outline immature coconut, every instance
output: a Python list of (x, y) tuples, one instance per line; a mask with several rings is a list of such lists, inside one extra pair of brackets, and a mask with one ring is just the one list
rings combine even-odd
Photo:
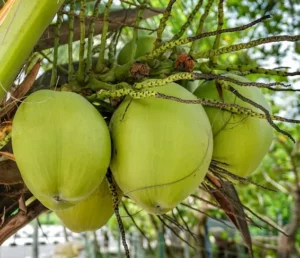
[[(136, 51), (135, 58), (141, 57), (142, 56), (152, 51), (154, 46), (155, 45), (153, 45), (156, 39), (155, 37), (147, 36), (141, 36), (143, 37), (139, 37), (137, 43), (136, 47)], [(132, 51), (134, 44), (133, 40), (131, 40), (122, 48), (118, 56), (117, 61), (118, 59), (118, 64), (122, 65), (127, 63), (128, 62), (129, 62)]]
[(111, 149), (109, 130), (103, 118), (95, 108), (84, 98), (76, 93), (68, 92), (57, 92), (49, 90), (40, 90), (29, 96), (21, 105), (18, 109), (13, 122), (12, 137), (12, 141), (14, 154), (23, 179), (28, 188), (44, 205), (50, 209), (56, 210), (69, 207), (88, 197), (100, 184), (104, 177), (109, 165)]
[[(245, 177), (253, 173), (262, 161), (268, 150), (272, 142), (273, 136), (273, 130), (269, 123), (264, 119), (249, 117), (246, 115), (239, 115), (230, 113), (230, 112), (213, 107), (204, 107), (211, 122), (214, 138), (213, 159), (222, 163), (226, 163), (227, 165), (219, 164), (219, 166), (238, 176)], [(270, 111), (270, 108), (262, 93), (259, 88), (248, 86), (239, 86), (232, 83), (228, 83), (244, 96), (254, 101)], [(209, 80), (200, 85), (194, 93), (198, 98), (222, 101), (215, 85), (215, 80)], [(243, 101), (238, 98), (232, 93), (223, 89), (222, 94), (225, 103), (234, 104), (249, 108), (256, 112), (263, 113), (262, 111)], [(246, 78), (232, 74), (223, 75), (242, 82), (248, 82)]]
[[(99, 229), (108, 222), (108, 221), (114, 213), (113, 204), (112, 194), (111, 194), (107, 183), (105, 179), (104, 179), (99, 187), (86, 199), (80, 202), (76, 205), (67, 209), (56, 211), (56, 214), (67, 228), (74, 232), (93, 231)], [(118, 191), (119, 197), (121, 199), (121, 191)]]
[[(169, 100), (153, 98), (135, 99), (127, 97), (114, 113), (110, 123), (110, 127), (113, 144), (111, 167), (115, 180), (123, 192), (148, 212), (154, 214), (162, 214), (170, 210), (196, 190), (204, 178), (211, 160), (213, 144), (211, 128), (207, 115), (201, 105), (185, 104)], [(152, 89), (161, 93), (185, 99), (196, 99), (194, 95), (174, 82), (170, 84)]]

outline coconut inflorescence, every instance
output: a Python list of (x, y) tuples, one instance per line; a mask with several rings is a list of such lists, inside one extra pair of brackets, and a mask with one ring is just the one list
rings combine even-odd
[[(205, 81), (194, 93), (175, 83), (169, 83), (159, 87), (152, 87), (151, 91), (167, 96), (177, 97), (177, 101), (153, 97), (134, 98), (127, 96), (113, 113), (108, 126), (99, 112), (85, 99), (76, 93), (41, 90), (30, 95), (21, 105), (15, 115), (12, 134), (14, 154), (26, 186), (45, 206), (55, 211), (66, 227), (75, 232), (100, 229), (114, 213), (112, 195), (104, 178), (109, 165), (117, 186), (119, 198), (124, 194), (130, 198), (139, 206), (151, 214), (164, 214), (175, 207), (196, 190), (205, 177), (212, 159), (218, 161), (220, 167), (239, 176), (247, 176), (257, 168), (267, 151), (272, 141), (272, 128), (266, 120), (233, 113), (216, 108), (180, 102), (180, 99), (191, 100), (202, 98), (240, 105), (258, 112), (262, 111), (239, 99), (231, 92), (223, 90), (222, 97), (215, 86), (215, 80)], [(269, 110), (269, 106), (258, 88), (244, 87), (230, 84), (243, 95)], [(240, 81), (246, 81), (241, 77), (229, 74), (230, 77)]]
[(13, 121), (12, 140), (14, 155), (24, 181), (29, 190), (47, 207), (54, 210), (63, 209), (74, 205), (88, 197), (101, 183), (105, 175), (110, 162), (111, 146), (109, 132), (107, 125), (100, 113), (84, 98), (76, 93), (68, 92), (58, 92), (47, 90), (41, 90), (32, 94), (22, 103), (17, 112)]
[[(243, 177), (248, 176), (255, 171), (263, 159), (271, 145), (273, 137), (273, 130), (267, 120), (248, 116), (244, 114), (233, 114), (227, 111), (212, 107), (204, 107), (209, 118), (212, 128), (214, 138), (213, 159), (219, 162), (219, 166), (236, 175)], [(242, 107), (249, 108), (256, 112), (263, 113), (261, 110), (241, 100), (231, 92), (226, 90), (222, 90), (222, 99), (215, 84), (217, 80), (211, 80), (205, 82), (197, 88), (194, 94), (199, 98), (220, 101), (230, 104), (236, 104)], [(270, 108), (260, 89), (253, 87), (240, 86), (229, 82), (228, 84), (235, 88), (242, 95), (267, 109), (270, 113)], [(225, 74), (224, 76), (230, 77), (238, 81), (245, 82), (250, 82), (243, 77), (232, 74)]]
[[(153, 214), (162, 214), (170, 210), (196, 190), (204, 178), (211, 160), (213, 142), (210, 124), (202, 105), (189, 105), (169, 100), (152, 98), (138, 99), (126, 98), (114, 113), (110, 123), (110, 127), (113, 146), (111, 169), (114, 177), (121, 190), (141, 207)], [(191, 93), (176, 83), (171, 83), (164, 86), (152, 89), (164, 94), (185, 99), (197, 99)]]
[[(266, 120), (232, 113), (216, 108), (184, 103), (179, 100), (194, 100), (202, 98), (240, 105), (258, 112), (262, 111), (239, 99), (231, 92), (224, 90), (221, 97), (213, 80), (205, 82), (193, 93), (176, 83), (169, 83), (159, 87), (152, 87), (152, 91), (168, 96), (176, 97), (178, 101), (152, 97), (133, 98), (128, 95), (114, 111), (109, 123), (109, 128), (100, 113), (85, 99), (76, 93), (41, 90), (30, 95), (21, 105), (15, 115), (12, 134), (14, 154), (26, 186), (45, 206), (53, 210), (67, 227), (73, 231), (78, 232), (97, 229), (104, 225), (113, 214), (113, 199), (104, 176), (109, 166), (120, 190), (118, 194), (122, 197), (122, 192), (150, 214), (164, 214), (175, 207), (197, 189), (205, 177), (212, 159), (219, 161), (219, 166), (238, 176), (247, 176), (257, 168), (267, 151), (272, 141), (272, 128)], [(230, 84), (243, 95), (269, 110), (269, 106), (258, 88), (244, 87)], [(246, 81), (241, 77), (229, 74), (230, 77), (240, 81)], [(113, 147), (111, 153), (111, 141)]]

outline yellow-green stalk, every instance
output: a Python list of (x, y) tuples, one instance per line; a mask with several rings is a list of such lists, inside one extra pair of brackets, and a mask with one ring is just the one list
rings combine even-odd
[(10, 88), (18, 73), (44, 31), (51, 22), (59, 8), (63, 5), (64, 0), (46, 0), (42, 1), (38, 0), (16, 0), (12, 5), (12, 7), (0, 26), (0, 95), (0, 101), (4, 96), (6, 91)]

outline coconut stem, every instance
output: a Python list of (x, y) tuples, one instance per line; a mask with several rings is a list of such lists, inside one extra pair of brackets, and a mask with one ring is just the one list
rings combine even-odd
[[(143, 83), (139, 83), (135, 84), (135, 89), (129, 88), (127, 83), (118, 84), (114, 85), (115, 88), (122, 87), (122, 89), (114, 90), (101, 90), (95, 94), (94, 94), (86, 98), (90, 101), (103, 100), (109, 97), (115, 98), (119, 98), (127, 95), (135, 99), (141, 99), (150, 97), (154, 97), (183, 103), (188, 104), (201, 104), (207, 106), (214, 107), (228, 111), (235, 114), (244, 115), (251, 117), (254, 117), (262, 119), (267, 119), (271, 125), (278, 131), (288, 136), (286, 132), (277, 127), (272, 120), (293, 123), (299, 124), (300, 120), (290, 119), (274, 115), (272, 115), (266, 110), (262, 107), (250, 100), (241, 95), (237, 96), (246, 102), (258, 108), (264, 112), (264, 114), (256, 112), (249, 108), (242, 107), (236, 104), (230, 104), (213, 100), (204, 99), (190, 100), (183, 99), (176, 97), (163, 94), (155, 91), (147, 90), (142, 89), (147, 88), (162, 86), (174, 81), (182, 79), (191, 79), (193, 76), (193, 74), (187, 73), (179, 73), (170, 76), (164, 79), (160, 79), (148, 81)], [(259, 86), (273, 85), (273, 84), (239, 82), (231, 78), (217, 75), (204, 74), (200, 74), (201, 77), (213, 79), (227, 80), (243, 86), (256, 86), (261, 85)], [(239, 94), (234, 88), (226, 84), (225, 90), (234, 91), (233, 94)]]
[(163, 16), (160, 21), (159, 26), (157, 30), (157, 35), (156, 39), (154, 43), (154, 49), (158, 48), (160, 45), (162, 41), (162, 36), (164, 29), (165, 31), (166, 24), (170, 16), (173, 4), (177, 1), (175, 0), (170, 0), (167, 7), (164, 12), (163, 15)]
[(96, 67), (96, 71), (97, 73), (101, 72), (104, 67), (104, 59), (106, 42), (108, 29), (109, 21), (108, 21), (110, 9), (113, 2), (113, 0), (109, 0), (106, 4), (105, 10), (103, 16), (103, 26), (101, 38), (101, 42), (99, 55)]
[(166, 227), (173, 232), (176, 237), (187, 244), (190, 247), (195, 250), (197, 250), (197, 248), (189, 243), (189, 242), (184, 239), (169, 225), (160, 217), (162, 216), (157, 215), (159, 216), (157, 216), (164, 226)]
[(135, 58), (137, 48), (138, 36), (138, 28), (140, 21), (141, 23), (143, 13), (145, 8), (145, 4), (144, 3), (138, 11), (135, 26), (133, 31), (132, 48), (129, 59), (129, 62), (132, 62)]
[(115, 55), (116, 57), (117, 44), (122, 31), (122, 27), (116, 32), (115, 32), (113, 37), (112, 40), (111, 44), (109, 46), (108, 56), (109, 58), (109, 63), (114, 65), (116, 62)]
[[(186, 23), (183, 25), (182, 26), (179, 32), (174, 35), (171, 41), (177, 40), (178, 39), (183, 35), (186, 30), (191, 24), (195, 16), (199, 11), (203, 3), (203, 0), (198, 0), (198, 1), (197, 5), (193, 8), (193, 11), (192, 11), (187, 19)], [(212, 0), (211, 2), (213, 2)]]
[(79, 58), (78, 69), (76, 77), (77, 77), (77, 81), (81, 84), (83, 84), (85, 80), (85, 62), (84, 58), (85, 50), (85, 16), (86, 4), (86, 0), (81, 0), (80, 6), (81, 4), (80, 13), (80, 41), (79, 54)]
[[(221, 30), (223, 26), (224, 22), (224, 9), (223, 4), (224, 6), (224, 0), (219, 0), (218, 11), (218, 25), (217, 30)], [(217, 34), (215, 39), (213, 47), (214, 50), (217, 50), (219, 48), (220, 44), (221, 34)], [(213, 64), (217, 64), (217, 56), (213, 56), (211, 59), (211, 63)]]
[(54, 44), (53, 53), (52, 73), (51, 75), (50, 88), (54, 88), (56, 84), (57, 76), (57, 68), (58, 54), (59, 40), (60, 30), (62, 22), (62, 13), (60, 12), (58, 12), (56, 25), (55, 34)]
[[(209, 0), (205, 8), (205, 10), (200, 19), (198, 27), (196, 33), (196, 35), (198, 35), (202, 33), (205, 19), (206, 19), (209, 14), (211, 7), (214, 1), (215, 0)], [(189, 54), (192, 55), (195, 51), (195, 50), (198, 45), (196, 41), (193, 41), (191, 47)]]
[[(277, 192), (277, 191), (271, 188), (266, 187), (253, 181), (248, 178), (238, 176), (221, 167), (220, 164), (224, 165), (226, 166), (227, 164), (222, 163), (215, 160), (212, 160), (210, 164), (209, 171), (219, 178), (221, 177), (226, 179), (227, 181), (231, 181), (227, 179), (229, 177), (233, 180), (239, 181), (240, 183), (245, 184), (249, 183), (259, 187), (261, 189), (273, 192)], [(211, 176), (207, 176), (211, 181), (212, 177)]]
[(267, 43), (278, 42), (286, 41), (295, 42), (300, 40), (300, 35), (288, 36), (290, 35), (282, 35), (278, 36), (273, 36), (259, 39), (251, 41), (247, 43), (243, 43), (231, 45), (232, 46), (225, 47), (215, 50), (210, 50), (198, 52), (197, 54), (193, 55), (194, 59), (205, 58), (209, 58), (220, 55), (233, 52), (240, 51), (240, 50), (252, 48), (256, 46), (262, 45)]
[(151, 91), (146, 90), (138, 91), (128, 88), (122, 88), (124, 89), (112, 90), (109, 91), (101, 90), (99, 92), (88, 97), (86, 98), (90, 101), (101, 100), (103, 100), (109, 97), (114, 98), (119, 98), (127, 95), (135, 99), (140, 99), (150, 97), (155, 97), (157, 92)]
[(151, 248), (150, 240), (147, 236), (145, 232), (139, 227), (135, 220), (133, 216), (135, 215), (130, 214), (130, 213), (125, 203), (126, 202), (122, 202), (123, 207), (126, 213), (129, 217), (135, 226), (142, 235), (147, 241), (147, 244), (149, 249), (154, 256), (154, 252), (152, 246)]
[[(224, 188), (217, 188), (213, 187), (213, 185), (210, 186), (204, 183), (201, 183), (204, 185), (207, 192), (214, 196), (216, 192), (217, 192), (219, 196), (223, 196), (225, 199), (230, 200), (231, 203), (233, 207), (238, 207), (235, 205), (242, 205), (243, 209), (244, 209), (250, 213), (255, 217), (269, 226), (273, 229), (277, 230), (283, 234), (285, 235), (287, 234), (283, 231), (273, 223), (271, 223), (262, 217), (257, 214), (248, 207), (235, 200), (230, 196), (229, 196), (227, 191), (224, 191)], [(245, 214), (247, 219), (248, 220), (254, 225), (260, 228), (263, 228), (267, 230), (271, 230), (270, 229), (260, 224), (255, 223), (254, 221), (249, 215)], [(238, 214), (233, 213), (233, 215), (239, 218), (241, 218), (241, 216), (236, 215)], [(228, 209), (221, 208), (227, 213), (228, 213), (227, 210)], [(224, 180), (222, 183), (224, 184)]]
[[(270, 18), (269, 14), (252, 22), (248, 24), (232, 28), (225, 29), (213, 31), (211, 32), (202, 33), (198, 35), (191, 37), (183, 38), (173, 41), (165, 43), (161, 46), (150, 53), (138, 59), (138, 61), (142, 62), (157, 58), (159, 56), (164, 53), (169, 49), (171, 49), (177, 46), (183, 45), (200, 39), (214, 36), (225, 33), (240, 31), (244, 30), (266, 19)], [(193, 55), (194, 60), (201, 57), (197, 57), (197, 53), (196, 56)], [(219, 51), (224, 48), (222, 48), (217, 51)], [(288, 37), (290, 36), (286, 36), (284, 37)], [(279, 41), (281, 40), (276, 40)]]
[[(176, 208), (177, 214), (178, 214), (182, 222), (183, 222), (188, 233), (192, 236), (196, 243), (198, 242), (198, 241), (195, 234), (192, 232), (189, 226), (187, 221), (186, 221), (184, 217), (181, 213), (181, 212), (177, 206)], [(174, 210), (172, 210), (173, 217), (176, 218), (174, 215), (175, 215), (174, 212)]]
[(92, 67), (92, 51), (94, 40), (93, 41), (94, 36), (95, 26), (95, 21), (98, 16), (99, 10), (99, 5), (101, 0), (97, 0), (95, 3), (93, 13), (92, 19), (90, 23), (89, 30), (88, 39), (87, 56), (87, 61), (86, 72), (89, 73)]
[(70, 10), (68, 14), (69, 21), (68, 22), (69, 35), (68, 36), (68, 76), (68, 81), (70, 81), (72, 80), (74, 75), (73, 58), (73, 46), (74, 28), (74, 24), (75, 6), (75, 0), (71, 0), (73, 1), (70, 4)]
[(300, 71), (293, 72), (279, 71), (281, 70), (272, 69), (268, 69), (255, 66), (239, 65), (228, 65), (230, 66), (222, 65), (214, 65), (211, 67), (217, 70), (221, 70), (229, 72), (232, 71), (238, 71), (242, 73), (252, 73), (269, 75), (286, 76), (293, 76), (300, 75)]
[[(275, 116), (268, 114), (263, 114), (256, 112), (249, 108), (242, 107), (236, 104), (229, 104), (212, 100), (204, 99), (190, 100), (182, 99), (177, 97), (171, 96), (156, 92), (156, 93), (155, 97), (174, 101), (189, 104), (201, 104), (207, 106), (214, 107), (228, 111), (235, 114), (244, 115), (251, 117), (254, 117), (262, 119), (268, 119), (286, 122), (299, 124), (300, 120), (290, 119), (284, 118), (279, 116)], [(260, 107), (254, 105), (256, 104), (255, 101), (253, 106), (254, 106), (258, 108)], [(279, 129), (280, 131), (281, 133), (281, 129)]]
[(207, 80), (214, 79), (231, 82), (241, 86), (252, 86), (256, 87), (274, 89), (270, 87), (277, 86), (281, 86), (286, 87), (290, 86), (289, 84), (279, 83), (281, 82), (268, 83), (246, 82), (242, 82), (229, 77), (224, 76), (215, 74), (190, 73), (186, 72), (181, 72), (183, 73), (179, 73), (173, 74), (163, 79), (158, 79), (134, 84), (134, 88), (139, 90), (142, 89), (163, 86), (167, 84), (175, 81), (184, 80), (188, 80), (203, 79)]
[(119, 226), (120, 234), (121, 232), (122, 243), (125, 250), (125, 254), (127, 258), (130, 258), (130, 255), (128, 247), (126, 240), (126, 236), (124, 228), (121, 217), (119, 213), (119, 209), (118, 205), (119, 203), (119, 199), (116, 186), (114, 182), (112, 174), (110, 170), (108, 170), (106, 177), (109, 187), (112, 196), (113, 202), (113, 206), (115, 214)]
[(249, 104), (259, 109), (264, 112), (265, 115), (267, 120), (272, 127), (276, 130), (289, 138), (295, 143), (295, 139), (288, 133), (281, 129), (274, 123), (270, 114), (268, 110), (261, 105), (255, 102), (239, 93), (236, 89), (229, 85), (228, 86), (228, 90), (231, 92), (240, 99)]
[[(38, 51), (38, 53), (50, 63), (53, 64), (53, 60), (50, 59), (47, 54), (46, 54), (42, 51)], [(68, 74), (68, 70), (67, 70), (62, 66), (57, 64), (56, 66), (57, 70), (64, 74)]]

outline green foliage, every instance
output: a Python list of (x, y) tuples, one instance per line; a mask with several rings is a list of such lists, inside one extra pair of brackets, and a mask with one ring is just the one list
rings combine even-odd
[(61, 224), (61, 222), (54, 212), (48, 212), (46, 213), (45, 213), (40, 216), (39, 215), (39, 220), (40, 224), (45, 225), (57, 225)]

